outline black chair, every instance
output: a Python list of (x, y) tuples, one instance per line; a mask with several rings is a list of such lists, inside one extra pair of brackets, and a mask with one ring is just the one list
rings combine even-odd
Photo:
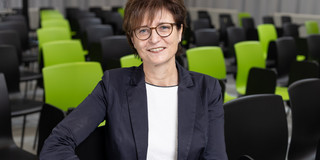
[[(18, 55), (19, 64), (21, 64), (22, 55), (21, 50), (19, 36), (17, 32), (13, 30), (3, 30), (1, 31), (0, 32), (0, 45), (10, 45), (14, 47), (16, 51), (13, 53)], [(26, 82), (34, 80), (38, 80), (42, 75), (38, 73), (24, 69), (21, 69), (20, 72), (20, 77), (22, 81)], [(25, 87), (25, 98), (27, 95), (28, 87), (28, 83), (26, 83)], [(35, 95), (36, 90), (36, 86), (34, 92)]]
[(107, 24), (111, 25), (113, 29), (113, 33), (116, 35), (123, 35), (124, 33), (123, 29), (122, 28), (123, 19), (122, 18), (120, 14), (120, 13), (117, 12), (105, 11), (102, 14), (102, 20), (103, 24)]
[(298, 160), (315, 159), (319, 140), (320, 140), (320, 116), (319, 118), (320, 110), (320, 103), (319, 99), (320, 91), (320, 79), (304, 79), (296, 82), (289, 86), (289, 94), (292, 112), (292, 135), (288, 155), (288, 160)]
[(276, 67), (278, 78), (278, 82), (283, 86), (287, 86), (288, 82), (289, 75), (290, 69), (292, 65), (292, 64), (295, 60), (296, 62), (297, 52), (296, 46), (294, 38), (290, 37), (280, 37), (275, 41), (277, 50), (276, 53)]
[(205, 29), (199, 29), (194, 32), (194, 41), (195, 46), (199, 47), (200, 46), (219, 46), (219, 34), (217, 30), (212, 28), (207, 28)]
[(292, 20), (290, 16), (284, 15), (282, 16), (281, 17), (281, 22), (282, 26), (287, 23), (292, 23)]
[[(105, 140), (106, 142), (105, 135), (106, 135), (105, 130), (105, 126), (104, 126), (96, 128), (80, 145), (76, 147), (75, 152), (78, 157), (82, 160), (92, 160), (90, 159), (98, 160), (102, 160), (106, 159), (105, 151), (106, 149)], [(63, 111), (59, 109), (54, 106), (45, 103), (41, 112), (39, 123), (39, 132), (38, 147), (37, 154), (39, 155), (41, 151), (45, 141), (51, 133), (53, 128), (58, 124), (66, 117), (66, 113)]]
[(255, 41), (259, 40), (257, 29), (256, 30), (254, 19), (252, 17), (248, 17), (246, 18), (242, 18), (242, 26), (245, 31), (247, 41), (248, 40), (257, 40)]
[(94, 17), (90, 17), (86, 18), (83, 18), (78, 21), (79, 25), (79, 33), (83, 48), (83, 49), (87, 50), (87, 39), (86, 28), (89, 26), (98, 24), (102, 24), (102, 23), (101, 19)]
[(197, 13), (198, 15), (198, 19), (207, 19), (209, 23), (210, 28), (215, 28), (211, 20), (211, 16), (210, 15), (207, 11), (201, 10), (200, 9)]
[(195, 20), (192, 22), (193, 28), (192, 27), (193, 32), (194, 32), (199, 29), (209, 28), (213, 28), (210, 26), (210, 23), (208, 19), (198, 19), (196, 20)]
[(112, 158), (107, 158), (106, 151), (107, 150), (106, 141), (107, 140), (105, 136), (106, 136), (106, 126), (100, 126), (102, 127), (97, 127), (83, 142), (76, 147), (75, 152), (79, 159), (84, 160), (93, 160), (91, 159), (97, 160), (101, 160), (110, 159)]
[(288, 130), (285, 109), (281, 96), (270, 94), (262, 94), (258, 95), (254, 95), (241, 97), (232, 101), (230, 101), (224, 104), (225, 116), (225, 133), (226, 151), (230, 160), (236, 160), (241, 156), (248, 155), (254, 159), (261, 160), (284, 160), (286, 156), (288, 141)]
[(319, 64), (315, 61), (294, 61), (291, 66), (289, 74), (288, 86), (289, 86), (296, 81), (309, 78), (319, 78)]
[(320, 59), (320, 35), (316, 34), (312, 35), (307, 36), (307, 44), (310, 58), (313, 59), (317, 60), (318, 62)]
[(113, 36), (105, 37), (101, 39), (102, 59), (102, 67), (104, 71), (110, 69), (116, 68), (120, 68), (121, 67), (120, 63), (120, 59), (121, 57), (129, 54), (133, 54), (134, 52), (130, 46), (128, 41), (127, 40), (126, 36), (122, 35), (116, 35), (118, 36)]
[(65, 112), (58, 108), (49, 104), (45, 103), (42, 108), (41, 113), (40, 111), (39, 126), (39, 130), (38, 134), (39, 134), (38, 140), (38, 144), (37, 153), (39, 155), (44, 143), (47, 138), (51, 133), (52, 129), (61, 121), (63, 120), (65, 116)]
[(219, 29), (220, 33), (220, 42), (221, 40), (224, 44), (224, 46), (228, 46), (228, 41), (227, 28), (235, 26), (233, 22), (230, 14), (225, 13), (223, 14), (219, 14), (219, 18), (220, 30)]
[(251, 68), (249, 72), (246, 88), (246, 94), (244, 95), (263, 94), (274, 94), (275, 92), (276, 86), (276, 82), (277, 76), (274, 70), (269, 69), (257, 68)]
[(234, 45), (239, 42), (247, 40), (246, 39), (246, 37), (244, 29), (240, 27), (230, 27), (227, 29), (228, 41), (229, 46), (228, 53), (228, 54), (224, 56), (228, 58), (228, 59), (232, 59), (229, 61), (233, 61), (230, 63), (232, 64), (227, 66), (227, 73), (230, 73), (235, 74), (237, 70), (237, 66), (235, 58), (235, 52)]
[(13, 139), (12, 133), (11, 116), (11, 111), (8, 93), (5, 78), (4, 76), (1, 72), (0, 75), (0, 124), (1, 128), (0, 133), (0, 137), (1, 141), (0, 146), (0, 156), (2, 160), (36, 160), (39, 158), (38, 157), (18, 147), (15, 143)]
[(26, 123), (26, 116), (33, 113), (40, 112), (42, 107), (42, 102), (28, 99), (24, 98), (22, 98), (17, 95), (20, 95), (20, 82), (27, 81), (31, 79), (22, 79), (22, 76), (20, 76), (18, 61), (17, 55), (15, 52), (15, 48), (12, 46), (5, 45), (1, 45), (0, 48), (0, 72), (4, 73), (8, 89), (9, 94), (15, 95), (17, 96), (11, 96), (10, 98), (11, 116), (14, 117), (23, 116), (22, 137), (21, 144), (21, 148), (23, 147), (23, 143), (25, 127)]
[(107, 24), (102, 25), (102, 24), (100, 25), (92, 25), (87, 27), (86, 31), (87, 43), (88, 53), (88, 57), (89, 61), (96, 61), (102, 63), (102, 57), (101, 44), (100, 42), (101, 38), (111, 36), (113, 35), (113, 30), (111, 25), (105, 25)]
[(21, 47), (22, 55), (21, 61), (27, 63), (32, 62), (36, 62), (38, 61), (38, 57), (36, 53), (33, 53), (29, 51), (36, 46), (31, 44), (33, 43), (30, 43), (29, 35), (28, 31), (28, 27), (25, 21), (6, 21), (0, 23), (0, 30), (15, 30), (19, 35)]
[(275, 25), (274, 20), (272, 16), (263, 16), (262, 19), (263, 24), (273, 24), (274, 26), (274, 23)]

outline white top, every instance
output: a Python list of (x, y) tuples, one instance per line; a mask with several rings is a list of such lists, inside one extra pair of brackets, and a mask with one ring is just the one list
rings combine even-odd
[(148, 141), (147, 160), (177, 160), (177, 154), (178, 120), (178, 86), (174, 86), (166, 87), (156, 86), (146, 83), (147, 96), (148, 114)]

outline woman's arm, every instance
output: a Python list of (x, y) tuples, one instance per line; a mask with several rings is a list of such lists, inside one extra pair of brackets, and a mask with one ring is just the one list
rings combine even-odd
[(221, 88), (217, 79), (214, 84), (210, 84), (214, 87), (210, 87), (211, 89), (211, 95), (209, 96), (208, 103), (208, 119), (209, 123), (208, 132), (208, 140), (207, 144), (206, 149), (203, 155), (203, 159), (208, 160), (228, 160), (225, 147), (224, 128), (224, 117), (223, 102), (221, 92)]
[(79, 158), (75, 154), (75, 147), (81, 143), (104, 119), (105, 117), (107, 103), (104, 94), (106, 93), (103, 81), (100, 81), (96, 87), (90, 95), (75, 109), (63, 120), (54, 128), (51, 134), (47, 139), (43, 147), (40, 155), (40, 159), (49, 160), (61, 160), (59, 159), (68, 160), (75, 160)]

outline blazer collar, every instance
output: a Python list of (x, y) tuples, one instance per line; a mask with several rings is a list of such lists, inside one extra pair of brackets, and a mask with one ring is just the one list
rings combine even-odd
[[(138, 66), (140, 67), (135, 68), (131, 75), (130, 84), (131, 87), (127, 90), (127, 96), (128, 100), (131, 123), (137, 151), (137, 159), (142, 160), (146, 159), (148, 143), (148, 117), (147, 102), (145, 82), (144, 74), (142, 65)], [(189, 72), (177, 63), (176, 64), (179, 73), (178, 96), (178, 159), (187, 159), (188, 153), (191, 143), (194, 126), (197, 100), (197, 95), (192, 88), (194, 84), (191, 76)]]

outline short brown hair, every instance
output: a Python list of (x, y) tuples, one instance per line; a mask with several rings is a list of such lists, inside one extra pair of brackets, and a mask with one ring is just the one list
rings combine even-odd
[[(134, 50), (136, 55), (138, 55), (138, 54), (132, 43), (131, 38), (133, 35), (133, 30), (138, 27), (139, 27), (142, 22), (145, 15), (145, 14), (149, 14), (148, 19), (151, 23), (154, 18), (156, 13), (156, 12), (162, 9), (166, 9), (172, 14), (178, 30), (182, 29), (181, 28), (181, 25), (183, 25), (183, 31), (186, 26), (186, 9), (184, 5), (184, 1), (182, 0), (128, 0), (125, 7), (125, 11), (123, 25), (123, 29), (125, 32), (128, 40), (131, 46)], [(176, 54), (180, 54), (182, 51), (182, 47), (180, 43)]]

